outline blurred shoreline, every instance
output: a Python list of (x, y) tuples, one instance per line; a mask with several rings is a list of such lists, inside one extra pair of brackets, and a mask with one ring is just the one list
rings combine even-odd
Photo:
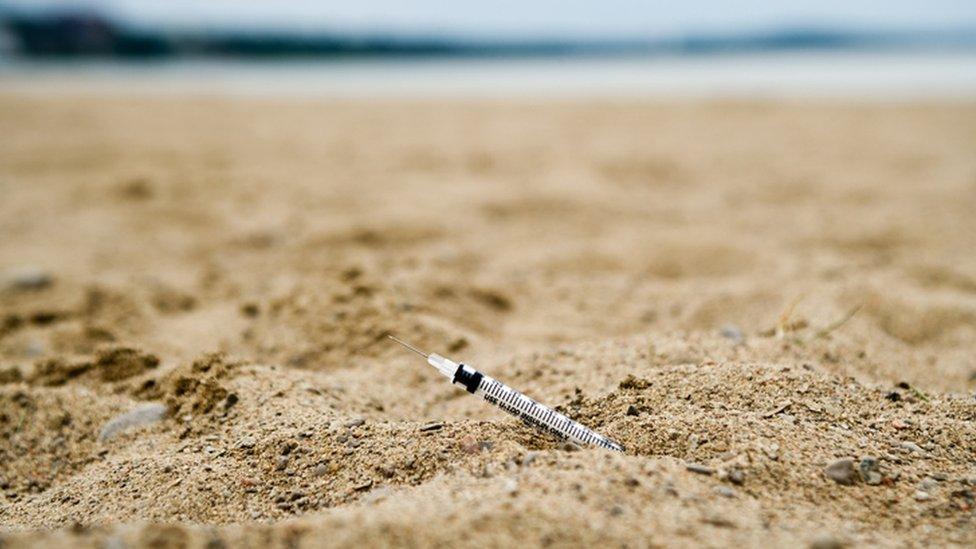
[(137, 25), (106, 12), (70, 9), (8, 12), (0, 7), (0, 51), (25, 59), (126, 59), (131, 60), (217, 58), (231, 59), (458, 58), (557, 58), (643, 56), (647, 57), (749, 54), (808, 51), (887, 52), (950, 51), (976, 51), (976, 28), (963, 25), (891, 29), (883, 26), (783, 24), (765, 28), (744, 28), (722, 31), (691, 31), (632, 36), (609, 34), (600, 37), (536, 36), (508, 37), (423, 31), (402, 32), (329, 29), (282, 29), (267, 25), (255, 28), (180, 28), (159, 24)]
[(134, 63), (109, 60), (29, 60), (0, 57), (0, 93), (57, 94), (218, 95), (360, 99), (599, 99), (753, 99), (932, 100), (976, 101), (976, 51), (863, 52), (865, 51), (798, 51), (667, 57), (638, 56), (541, 58), (364, 58), (245, 61), (220, 58), (173, 59)]

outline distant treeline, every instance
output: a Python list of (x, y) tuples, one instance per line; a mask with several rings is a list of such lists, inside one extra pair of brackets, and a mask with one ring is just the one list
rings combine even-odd
[(376, 35), (354, 36), (342, 34), (308, 34), (273, 32), (216, 32), (192, 33), (131, 28), (93, 13), (0, 14), (0, 25), (12, 41), (11, 47), (16, 54), (29, 57), (104, 57), (139, 58), (189, 56), (214, 56), (251, 58), (274, 57), (403, 56), (548, 56), (638, 54), (696, 54), (804, 49), (876, 49), (950, 47), (976, 48), (976, 30), (964, 29), (952, 31), (904, 33), (877, 33), (803, 29), (790, 29), (757, 34), (701, 36), (656, 40), (588, 41), (557, 40), (539, 41), (481, 41), (441, 38), (411, 38)]

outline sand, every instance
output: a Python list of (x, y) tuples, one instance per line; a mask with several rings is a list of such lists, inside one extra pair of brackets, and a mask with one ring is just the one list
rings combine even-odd
[[(976, 545), (976, 104), (704, 103), (355, 102), (199, 97), (34, 97), (9, 94), (0, 97), (0, 519), (3, 545), (123, 547), (512, 545), (725, 546)], [(575, 448), (540, 434), (457, 388), (384, 336), (389, 333), (474, 366), (624, 443), (626, 454)]]

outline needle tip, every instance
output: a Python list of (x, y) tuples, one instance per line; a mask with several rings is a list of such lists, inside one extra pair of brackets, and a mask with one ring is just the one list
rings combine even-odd
[(426, 358), (430, 357), (428, 354), (421, 351), (409, 344), (397, 338), (391, 334), (387, 334), (387, 337), (412, 351)]

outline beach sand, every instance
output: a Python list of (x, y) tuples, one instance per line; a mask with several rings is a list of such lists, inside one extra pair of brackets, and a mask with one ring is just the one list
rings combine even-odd
[[(203, 97), (84, 97), (7, 95), (0, 97), (0, 520), (4, 546), (213, 547), (532, 545), (706, 546), (976, 545), (976, 104), (721, 102), (684, 103), (374, 102)], [(453, 386), (421, 360), (385, 338), (387, 333), (478, 368), (625, 444), (626, 454), (565, 446)]]

